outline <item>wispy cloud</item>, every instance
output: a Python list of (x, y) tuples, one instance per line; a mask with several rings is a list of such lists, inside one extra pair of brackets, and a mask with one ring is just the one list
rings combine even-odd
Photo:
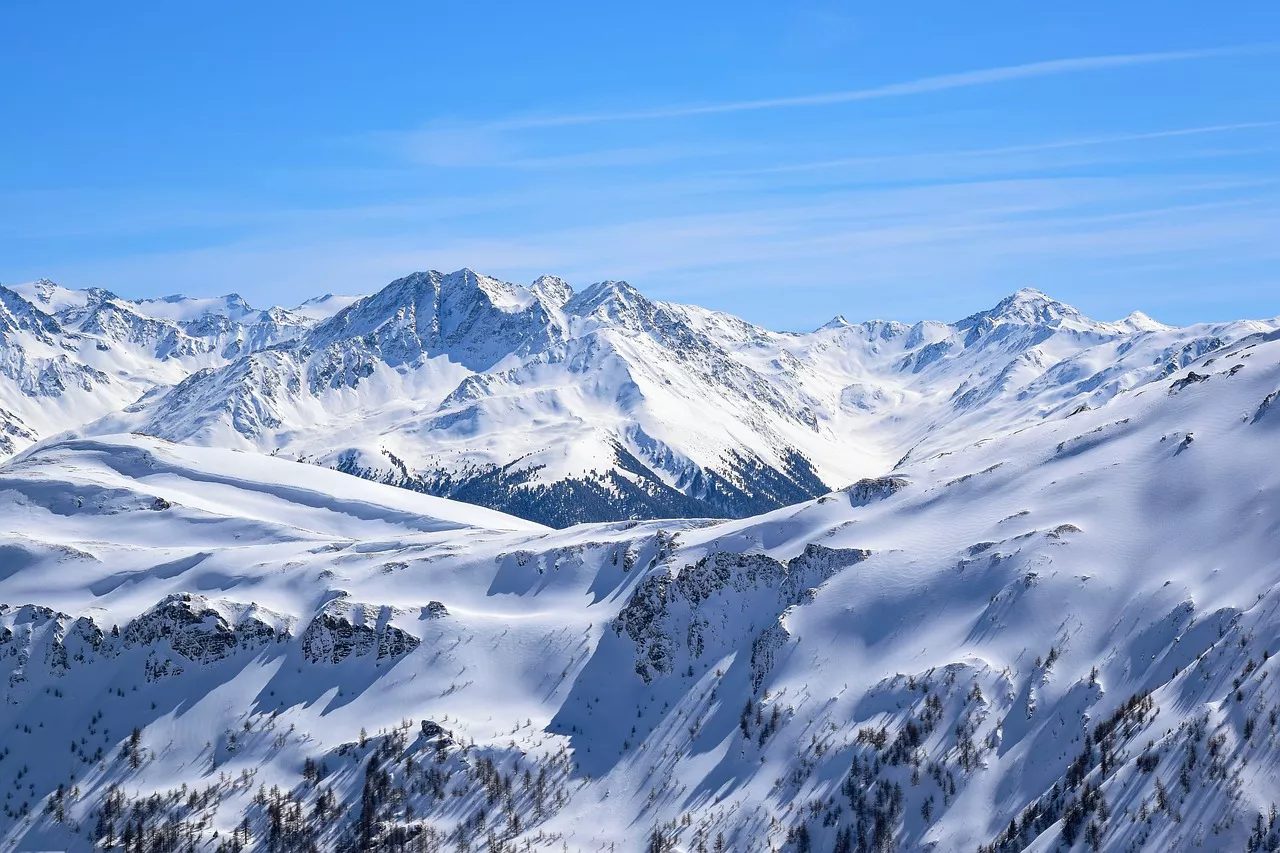
[(483, 123), (483, 127), (492, 130), (513, 130), (688, 117), (764, 110), (826, 106), (847, 103), (917, 95), (1038, 78), (1135, 66), (1209, 59), (1275, 49), (1269, 44), (1190, 50), (1103, 55), (1042, 61), (924, 77), (913, 80), (867, 88), (813, 94), (701, 104), (673, 105), (631, 110), (590, 112), (555, 115), (515, 117)]
[[(519, 115), (470, 121), (436, 122), (415, 130), (371, 133), (369, 139), (418, 165), (448, 168), (533, 168), (554, 166), (613, 165), (616, 157), (594, 153), (542, 157), (530, 156), (525, 149), (528, 141), (517, 139), (516, 132), (723, 115), (773, 110), (815, 108), (886, 99), (924, 95), (1033, 79), (1160, 64), (1198, 61), (1276, 50), (1276, 45), (1266, 44), (1188, 50), (1101, 55), (1048, 60), (929, 76), (878, 86), (830, 92), (694, 104), (672, 104), (633, 109), (535, 115)], [(629, 149), (622, 154), (635, 159), (636, 150)], [(672, 156), (669, 148), (657, 156)], [(1099, 144), (1082, 141), (1065, 145)]]
[(1175, 138), (1217, 134), (1280, 127), (1280, 120), (1267, 120), (1134, 133), (1103, 135), (1019, 145), (947, 151), (921, 152), (883, 156), (865, 156), (786, 164), (736, 171), (735, 174), (767, 174), (817, 170), (931, 159), (974, 158), (1045, 152)]

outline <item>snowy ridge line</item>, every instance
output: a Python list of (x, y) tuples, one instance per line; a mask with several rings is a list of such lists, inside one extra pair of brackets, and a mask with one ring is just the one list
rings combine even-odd
[(1100, 322), (1028, 288), (955, 323), (831, 322), (810, 333), (774, 333), (718, 311), (650, 300), (626, 282), (604, 281), (578, 292), (558, 277), (543, 276), (527, 287), (462, 270), (413, 273), (364, 298), (322, 296), (294, 309), (253, 309), (239, 296), (128, 301), (102, 290), (70, 291), (46, 281), (0, 290), (0, 455), (61, 434), (102, 435), (138, 431), (190, 444), (241, 449), (312, 463), (423, 493), (482, 505), (547, 525), (670, 517), (745, 517), (799, 502), (885, 471), (909, 454), (932, 454), (1090, 408), (1183, 370), (1193, 362), (1276, 332), (1275, 320), (1169, 328), (1137, 312), (1118, 322)]

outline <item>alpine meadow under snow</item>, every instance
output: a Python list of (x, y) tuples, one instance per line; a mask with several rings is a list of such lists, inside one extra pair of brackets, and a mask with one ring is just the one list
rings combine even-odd
[(522, 287), (466, 271), (414, 273), (365, 298), (319, 297), (293, 309), (253, 309), (237, 296), (133, 301), (42, 281), (0, 293), (0, 792), (0, 850), (767, 851), (1273, 850), (1280, 844), (1280, 679), (1270, 679), (1280, 638), (1280, 321), (1166, 327), (1141, 314), (1101, 323), (1030, 289), (955, 323), (831, 322), (809, 333), (778, 333), (705, 309), (650, 300), (621, 281), (575, 290), (552, 276)]

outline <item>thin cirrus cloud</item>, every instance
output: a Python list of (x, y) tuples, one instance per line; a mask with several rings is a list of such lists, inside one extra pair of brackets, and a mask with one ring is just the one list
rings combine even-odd
[(637, 109), (507, 117), (489, 120), (442, 122), (414, 130), (373, 133), (368, 137), (418, 165), (450, 168), (523, 167), (554, 165), (591, 165), (591, 158), (579, 163), (573, 158), (528, 158), (510, 132), (629, 122), (676, 119), (770, 110), (824, 107), (850, 103), (930, 94), (1024, 80), (1165, 63), (1186, 62), (1272, 51), (1275, 45), (1263, 44), (1171, 51), (1100, 55), (1041, 61), (923, 77), (907, 81), (866, 88), (821, 93), (698, 104), (668, 105)]
[(1019, 80), (1142, 65), (1199, 60), (1272, 50), (1275, 46), (1268, 44), (1172, 51), (1102, 55), (1042, 61), (924, 77), (913, 80), (867, 88), (814, 94), (702, 104), (677, 105), (631, 110), (576, 113), (556, 115), (516, 117), (485, 122), (478, 126), (491, 130), (514, 130), (674, 118), (788, 108), (818, 107), (854, 102), (917, 95), (1010, 82)]
[(976, 158), (1039, 153), (1119, 144), (1267, 129), (1280, 127), (1280, 120), (1265, 120), (1122, 134), (1104, 135), (1027, 144), (986, 148), (900, 154), (885, 156), (865, 156), (786, 164), (734, 171), (734, 174), (771, 174), (810, 171), (921, 160)]

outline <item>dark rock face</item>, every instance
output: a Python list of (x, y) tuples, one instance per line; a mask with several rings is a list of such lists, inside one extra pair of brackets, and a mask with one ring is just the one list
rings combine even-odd
[(750, 661), (750, 682), (753, 693), (758, 693), (775, 662), (775, 655), (785, 647), (791, 636), (781, 621), (774, 623), (761, 632), (752, 642)]
[(71, 620), (70, 616), (47, 607), (28, 605), (15, 608), (0, 604), (0, 663), (7, 671), (8, 687), (12, 690), (27, 681), (28, 669), (33, 663), (42, 663), (57, 675), (64, 674), (69, 668), (69, 655), (64, 640), (67, 625)]
[(1193, 384), (1203, 382), (1209, 379), (1208, 375), (1198, 374), (1191, 370), (1186, 376), (1171, 383), (1170, 389), (1169, 393), (1173, 394), (1181, 391)]
[(1268, 413), (1280, 398), (1280, 389), (1266, 396), (1261, 403), (1253, 416), (1251, 423), (1255, 424), (1262, 420)]
[(301, 636), (303, 657), (311, 663), (337, 664), (349, 658), (362, 656), (375, 652), (378, 660), (403, 656), (417, 648), (421, 641), (416, 637), (389, 623), (395, 612), (389, 607), (373, 607), (338, 601), (326, 606), (310, 623)]
[(879, 478), (864, 478), (843, 490), (848, 494), (851, 507), (863, 506), (873, 502), (887, 498), (907, 487), (910, 483), (906, 478), (898, 477), (883, 477)]
[[(626, 605), (619, 613), (614, 622), (615, 631), (620, 634), (625, 633), (637, 647), (636, 671), (648, 683), (655, 674), (669, 674), (672, 670), (672, 638), (664, 628), (669, 620), (669, 589), (673, 578), (668, 571), (648, 576), (635, 590)], [(699, 654), (702, 648), (694, 642), (691, 645)]]
[(1179, 348), (1168, 353), (1166, 362), (1161, 374), (1161, 378), (1166, 378), (1181, 369), (1193, 363), (1207, 354), (1224, 348), (1228, 342), (1217, 335), (1192, 340)]
[(14, 452), (18, 446), (16, 441), (29, 442), (37, 441), (38, 435), (28, 427), (17, 414), (0, 407), (0, 453), (9, 454)]
[(398, 279), (379, 292), (358, 301), (317, 326), (306, 338), (306, 344), (315, 351), (357, 340), (363, 349), (392, 365), (410, 363), (422, 354), (448, 352), (455, 360), (474, 370), (488, 369), (510, 350), (502, 347), (514, 343), (516, 352), (528, 352), (548, 346), (560, 333), (540, 298), (518, 308), (509, 304), (515, 287), (462, 269), (454, 273), (420, 272)]
[(763, 625), (752, 646), (752, 680), (756, 690), (773, 664), (774, 655), (790, 636), (780, 621), (789, 608), (808, 602), (813, 590), (840, 571), (866, 559), (871, 553), (863, 549), (832, 549), (810, 543), (802, 554), (785, 564), (766, 555), (717, 552), (681, 569), (677, 575), (664, 568), (643, 579), (614, 621), (615, 634), (627, 636), (636, 646), (636, 672), (646, 681), (675, 672), (677, 663), (724, 654), (741, 631), (732, 624), (745, 620), (755, 626)]
[(182, 673), (185, 664), (213, 664), (242, 651), (253, 651), (291, 638), (284, 620), (254, 606), (225, 601), (212, 601), (200, 595), (184, 593), (171, 595), (121, 628), (105, 631), (91, 617), (73, 617), (46, 607), (27, 605), (15, 608), (0, 604), (0, 665), (8, 667), (11, 687), (26, 681), (28, 666), (41, 661), (50, 673), (59, 676), (68, 674), (74, 667), (116, 657), (134, 649), (147, 651), (146, 677), (152, 681)]
[[(156, 681), (177, 676), (193, 666), (213, 665), (243, 653), (252, 653), (294, 640), (289, 619), (253, 605), (223, 600), (212, 600), (198, 594), (178, 593), (167, 597), (123, 627), (105, 631), (92, 618), (71, 616), (46, 607), (0, 605), (0, 671), (6, 672), (11, 691), (26, 682), (33, 664), (58, 677), (69, 673), (76, 667), (129, 654), (141, 654), (146, 681)], [(351, 658), (374, 654), (379, 661), (398, 658), (418, 648), (420, 639), (389, 623), (398, 614), (391, 608), (355, 604), (340, 600), (331, 603), (311, 621), (299, 639), (304, 659), (312, 663), (337, 664)], [(420, 619), (443, 619), (449, 614), (442, 602), (432, 601), (420, 610)]]
[(737, 452), (721, 469), (692, 468), (684, 473), (674, 488), (657, 472), (663, 464), (647, 464), (620, 444), (614, 444), (616, 470), (610, 469), (594, 476), (570, 477), (547, 484), (537, 479), (541, 466), (489, 465), (458, 472), (411, 471), (404, 461), (384, 451), (389, 463), (385, 469), (361, 465), (354, 454), (343, 454), (335, 467), (341, 471), (378, 482), (491, 508), (560, 529), (574, 524), (666, 518), (742, 518), (814, 498), (829, 491), (806, 458), (792, 447), (783, 452), (784, 465), (778, 470), (756, 457)]
[(783, 585), (784, 595), (793, 603), (802, 603), (803, 596), (841, 571), (870, 557), (872, 552), (866, 549), (837, 549), (810, 543), (801, 554), (787, 563), (787, 576)]
[[(191, 665), (212, 665), (242, 653), (251, 653), (292, 640), (288, 619), (255, 606), (182, 593), (169, 596), (124, 626), (105, 631), (89, 617), (74, 618), (46, 607), (0, 605), (0, 666), (7, 670), (11, 688), (26, 682), (29, 666), (42, 663), (52, 675), (65, 675), (77, 666), (135, 651), (145, 653), (145, 676), (149, 682), (182, 674)], [(377, 660), (398, 658), (416, 649), (421, 640), (389, 622), (397, 614), (389, 607), (377, 608), (337, 601), (318, 614), (299, 638), (304, 658), (310, 662), (336, 664), (353, 657), (375, 654)], [(421, 609), (421, 619), (439, 619), (449, 615), (443, 603), (433, 601)]]
[(168, 597), (127, 625), (121, 633), (122, 647), (154, 646), (162, 640), (167, 640), (174, 653), (193, 663), (208, 664), (223, 660), (239, 650), (251, 650), (288, 637), (278, 635), (273, 627), (253, 614), (249, 608), (236, 619), (236, 613), (226, 614), (216, 609), (202, 596), (180, 593)]

